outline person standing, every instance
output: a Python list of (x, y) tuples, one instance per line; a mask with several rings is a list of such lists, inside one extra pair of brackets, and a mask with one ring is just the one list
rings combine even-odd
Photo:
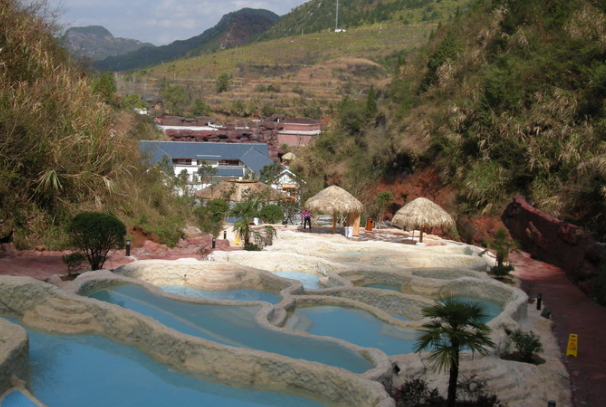
[(301, 213), (301, 217), (303, 221), (304, 230), (305, 229), (308, 224), (311, 231), (311, 213), (306, 209), (304, 209)]

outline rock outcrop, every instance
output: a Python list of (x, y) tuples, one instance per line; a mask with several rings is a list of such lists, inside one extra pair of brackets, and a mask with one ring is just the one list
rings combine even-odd
[(502, 220), (509, 230), (512, 237), (520, 243), (522, 248), (535, 258), (562, 268), (568, 275), (585, 293), (590, 294), (592, 289), (592, 281), (598, 272), (598, 264), (606, 255), (606, 244), (595, 241), (586, 230), (553, 217), (544, 213), (528, 204), (523, 196), (516, 196), (506, 208), (502, 216)]

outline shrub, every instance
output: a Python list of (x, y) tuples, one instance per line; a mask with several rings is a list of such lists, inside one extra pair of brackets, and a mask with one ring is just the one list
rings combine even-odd
[(72, 272), (78, 270), (86, 259), (86, 258), (82, 253), (78, 252), (72, 252), (74, 253), (63, 255), (62, 260), (67, 266), (68, 276), (71, 276)]
[(272, 204), (268, 205), (262, 207), (260, 211), (260, 216), (262, 220), (266, 223), (273, 224), (281, 222), (284, 218), (284, 212), (281, 207), (277, 205)]
[(196, 217), (197, 222), (197, 226), (203, 231), (211, 234), (216, 237), (219, 233), (222, 228), (223, 224), (223, 216), (221, 216), (219, 221), (214, 220), (216, 215), (212, 212), (212, 209), (207, 206), (201, 206), (194, 209), (194, 214)]
[(502, 265), (498, 265), (491, 267), (490, 271), (495, 277), (500, 278), (506, 277), (510, 272), (514, 270), (514, 266), (510, 264), (506, 265), (504, 264), (500, 264)]
[(211, 215), (213, 221), (222, 223), (224, 219), (225, 215), (229, 209), (229, 205), (226, 201), (219, 199), (213, 199), (215, 200), (210, 200), (206, 203), (206, 207), (210, 211)]
[(542, 345), (538, 336), (533, 331), (526, 333), (520, 330), (516, 330), (511, 334), (511, 338), (514, 343), (516, 348), (520, 355), (521, 360), (528, 363), (532, 362), (533, 356), (543, 350)]
[(111, 214), (107, 214), (94, 212), (83, 212), (76, 215), (69, 224), (67, 228), (67, 232), (70, 236), (73, 245), (83, 252), (90, 265), (92, 270), (98, 270), (102, 268), (108, 253), (111, 249), (123, 247), (126, 233), (126, 228), (123, 222)]
[(426, 381), (420, 378), (416, 378), (405, 381), (401, 387), (394, 390), (393, 397), (396, 402), (396, 406), (401, 407), (431, 405), (440, 405), (444, 401), (438, 394), (437, 389), (430, 390)]

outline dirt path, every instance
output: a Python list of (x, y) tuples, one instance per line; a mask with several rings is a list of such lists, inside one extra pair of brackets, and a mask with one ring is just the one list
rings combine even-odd
[[(585, 296), (577, 287), (573, 285), (562, 270), (554, 266), (532, 259), (529, 254), (522, 252), (512, 255), (510, 259), (516, 267), (516, 272), (522, 281), (522, 287), (532, 299), (540, 293), (543, 299), (543, 306), (549, 306), (552, 312), (553, 327), (554, 333), (560, 345), (562, 357), (570, 375), (572, 384), (573, 402), (576, 407), (599, 407), (606, 406), (606, 347), (604, 343), (606, 339), (606, 308), (600, 306)], [(565, 357), (569, 334), (578, 334), (578, 357), (570, 356)]]

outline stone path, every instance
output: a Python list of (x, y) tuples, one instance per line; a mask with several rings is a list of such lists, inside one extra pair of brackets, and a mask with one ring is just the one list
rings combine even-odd
[[(606, 308), (600, 306), (587, 297), (575, 286), (569, 280), (562, 269), (533, 259), (526, 253), (520, 252), (511, 254), (510, 259), (516, 267), (516, 273), (522, 282), (522, 287), (532, 299), (540, 293), (543, 299), (543, 306), (549, 306), (552, 312), (553, 328), (554, 333), (559, 343), (563, 359), (571, 378), (573, 401), (575, 407), (599, 407), (606, 406), (606, 329)], [(569, 334), (578, 334), (578, 357), (570, 356), (565, 357)]]

